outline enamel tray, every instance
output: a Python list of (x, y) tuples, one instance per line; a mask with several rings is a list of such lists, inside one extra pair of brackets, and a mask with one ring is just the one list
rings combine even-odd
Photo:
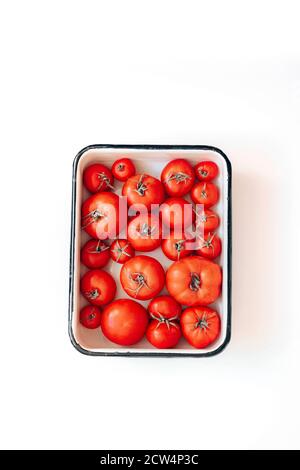
[[(145, 145), (91, 145), (81, 150), (74, 159), (73, 168), (72, 214), (71, 229), (69, 308), (69, 335), (72, 343), (77, 350), (84, 354), (96, 356), (144, 356), (173, 357), (177, 356), (206, 357), (220, 353), (230, 341), (231, 329), (231, 184), (231, 165), (226, 155), (218, 148), (202, 145), (195, 146)], [(79, 311), (88, 302), (80, 295), (80, 278), (87, 270), (80, 262), (80, 249), (89, 237), (81, 228), (81, 205), (83, 201), (89, 194), (82, 184), (82, 175), (85, 168), (89, 165), (97, 162), (102, 163), (110, 167), (115, 160), (124, 156), (131, 158), (136, 166), (137, 173), (148, 173), (160, 179), (161, 171), (168, 161), (178, 158), (187, 159), (193, 165), (204, 160), (211, 160), (217, 163), (220, 171), (219, 175), (215, 182), (220, 188), (220, 202), (212, 208), (219, 214), (221, 221), (218, 233), (222, 240), (222, 253), (216, 261), (220, 264), (223, 272), (222, 294), (216, 303), (209, 305), (220, 313), (222, 325), (219, 339), (207, 348), (201, 350), (192, 348), (183, 337), (175, 349), (156, 349), (144, 338), (138, 343), (129, 347), (118, 346), (104, 337), (100, 329), (93, 330), (84, 328), (79, 322)], [(118, 282), (121, 264), (110, 261), (105, 269), (112, 274), (117, 283), (117, 292), (116, 299), (128, 297)], [(172, 262), (162, 254), (161, 248), (146, 254), (157, 258), (166, 270)], [(116, 192), (120, 195), (122, 183), (116, 182)], [(146, 308), (148, 302), (141, 302)], [(165, 289), (160, 294), (168, 293)]]

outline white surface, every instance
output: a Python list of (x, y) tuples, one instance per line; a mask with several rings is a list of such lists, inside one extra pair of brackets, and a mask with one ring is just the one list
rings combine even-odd
[[(1, 76), (0, 100), (1, 150), (1, 315), (0, 338), (1, 357), (0, 442), (2, 448), (299, 448), (300, 340), (299, 282), (300, 112), (300, 42), (298, 1), (205, 2), (153, 1), (98, 1), (60, 2), (17, 1), (0, 3)], [(103, 143), (144, 143), (211, 144), (221, 147), (230, 156), (233, 165), (234, 233), (233, 335), (231, 344), (223, 354), (212, 359), (172, 359), (91, 358), (80, 355), (72, 348), (67, 335), (67, 317), (71, 168), (73, 155), (86, 144)], [(163, 396), (164, 404), (156, 401)]]

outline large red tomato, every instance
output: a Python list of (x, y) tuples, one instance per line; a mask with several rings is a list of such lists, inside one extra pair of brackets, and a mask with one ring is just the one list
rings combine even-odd
[(128, 240), (124, 239), (117, 239), (111, 243), (110, 252), (111, 257), (114, 261), (118, 263), (123, 264), (135, 255), (135, 251), (134, 249)]
[(120, 274), (120, 281), (125, 292), (130, 296), (140, 300), (147, 300), (159, 294), (163, 287), (165, 282), (165, 273), (163, 268), (157, 260), (148, 256), (140, 255), (132, 258), (122, 266)]
[(190, 247), (194, 245), (195, 239), (190, 237), (190, 238), (184, 235), (180, 238), (176, 238), (173, 231), (171, 232), (168, 238), (163, 239), (161, 246), (163, 253), (170, 259), (174, 261), (181, 259), (194, 253), (192, 248)]
[(211, 161), (205, 161), (198, 163), (195, 167), (195, 172), (197, 177), (200, 181), (204, 181), (208, 182), (214, 180), (212, 179), (216, 178), (219, 172), (218, 166), (213, 162)]
[(112, 167), (112, 173), (116, 179), (122, 182), (124, 182), (130, 177), (135, 175), (135, 167), (133, 163), (130, 159), (126, 158), (121, 158), (114, 162), (114, 163)]
[(222, 248), (222, 243), (220, 238), (214, 231), (213, 233), (209, 232), (208, 233), (204, 235), (204, 238), (200, 237), (198, 242), (199, 244), (198, 248), (196, 251), (197, 254), (206, 258), (210, 259), (214, 259), (220, 255)]
[(153, 319), (159, 320), (166, 319), (174, 321), (180, 318), (181, 312), (181, 306), (173, 297), (166, 295), (162, 295), (157, 297), (156, 297), (151, 300), (148, 306), (148, 311), (150, 315)]
[(141, 340), (145, 333), (148, 323), (148, 317), (146, 309), (138, 303), (129, 299), (119, 299), (108, 305), (103, 311), (101, 318), (101, 326), (103, 334), (112, 342), (125, 346), (134, 344)]
[(145, 174), (137, 174), (137, 175), (130, 177), (125, 183), (122, 190), (122, 195), (127, 197), (128, 203), (129, 206), (133, 206), (133, 208), (143, 204), (149, 211), (151, 208), (151, 204), (161, 204), (165, 198), (163, 185), (159, 180), (149, 175)]
[(158, 216), (152, 220), (150, 214), (140, 214), (129, 222), (128, 226), (127, 235), (128, 239), (135, 250), (145, 252), (151, 251), (159, 247), (161, 243), (161, 226), (160, 221)]
[(197, 182), (193, 187), (191, 191), (191, 198), (195, 204), (202, 204), (205, 208), (209, 208), (217, 203), (219, 199), (219, 190), (217, 186), (212, 183), (202, 182)]
[(112, 174), (110, 170), (106, 166), (102, 164), (93, 164), (86, 168), (83, 173), (83, 184), (91, 193), (95, 193), (101, 191), (107, 191), (110, 189), (114, 189), (113, 186), (114, 179)]
[(103, 192), (92, 195), (82, 204), (82, 227), (91, 237), (100, 239), (111, 238), (115, 238), (118, 234), (120, 229), (119, 224), (119, 198), (115, 193), (107, 192)]
[(181, 159), (177, 159), (169, 162), (164, 168), (161, 174), (161, 180), (164, 185), (166, 191), (169, 196), (181, 197), (187, 194), (191, 189), (194, 183), (195, 177), (194, 169), (187, 160)]
[(182, 227), (186, 229), (190, 227), (192, 223), (195, 219), (195, 215), (192, 204), (183, 198), (176, 197), (172, 197), (165, 200), (163, 204), (161, 205), (160, 210), (161, 215), (163, 224), (173, 230), (181, 232)]
[(99, 327), (101, 322), (101, 311), (99, 307), (89, 305), (84, 307), (83, 307), (80, 312), (80, 323), (85, 327), (89, 329), (94, 329)]
[(221, 323), (219, 314), (211, 308), (201, 306), (199, 307), (190, 307), (185, 310), (182, 315), (180, 321), (182, 332), (187, 341), (195, 348), (205, 348), (215, 341), (219, 336), (221, 327)]
[(173, 263), (169, 268), (166, 275), (166, 285), (170, 295), (174, 297), (176, 301), (183, 305), (192, 306), (203, 305), (207, 305), (213, 302), (220, 296), (222, 277), (220, 266), (209, 260), (196, 256), (189, 256)]
[(146, 336), (149, 342), (155, 347), (161, 349), (173, 348), (177, 345), (179, 340), (181, 336), (181, 332), (179, 324), (175, 322), (167, 320), (152, 320), (149, 325), (146, 332)]
[(104, 267), (108, 262), (110, 258), (110, 253), (109, 251), (110, 247), (106, 245), (103, 241), (94, 239), (86, 242), (86, 244), (82, 247), (81, 252), (81, 262), (87, 267), (91, 269), (100, 268)]
[(108, 303), (112, 301), (115, 296), (116, 290), (116, 285), (115, 281), (112, 276), (108, 273), (104, 271), (99, 269), (94, 269), (96, 270), (91, 270), (84, 274), (81, 280), (80, 287), (82, 295), (93, 305), (100, 306)]

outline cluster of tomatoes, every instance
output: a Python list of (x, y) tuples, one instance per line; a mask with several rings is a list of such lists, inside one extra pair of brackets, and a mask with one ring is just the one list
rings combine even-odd
[[(216, 340), (220, 333), (220, 317), (217, 311), (209, 307), (220, 295), (222, 279), (220, 266), (213, 261), (221, 252), (221, 241), (216, 232), (220, 222), (218, 214), (211, 209), (219, 200), (219, 188), (212, 182), (218, 175), (218, 167), (213, 161), (200, 162), (194, 167), (184, 159), (171, 160), (163, 169), (160, 180), (148, 174), (137, 174), (133, 162), (127, 158), (121, 158), (114, 163), (111, 169), (100, 163), (93, 164), (86, 168), (83, 175), (84, 186), (92, 195), (82, 203), (82, 227), (91, 238), (81, 249), (81, 261), (89, 270), (81, 278), (81, 293), (89, 303), (80, 311), (80, 322), (87, 328), (101, 328), (104, 335), (114, 343), (128, 346), (137, 343), (144, 335), (152, 345), (158, 348), (171, 348), (176, 346), (182, 335), (193, 347), (204, 348)], [(111, 261), (121, 264), (120, 279), (121, 286), (130, 298), (114, 300), (116, 293), (116, 283), (112, 275), (103, 269)], [(122, 195), (126, 197), (126, 238), (120, 238), (124, 222), (120, 216), (120, 198), (114, 191), (114, 179), (123, 182)], [(159, 247), (163, 250), (164, 255), (173, 262), (166, 272), (158, 260), (145, 254), (135, 255), (135, 251), (149, 252)], [(196, 239), (182, 231), (181, 238), (177, 236), (178, 224), (183, 224), (183, 219), (185, 226), (198, 226), (203, 236)], [(160, 207), (159, 216), (153, 221), (151, 210), (153, 203)], [(168, 237), (163, 237), (163, 220), (168, 220), (170, 232)], [(192, 208), (186, 217), (177, 217), (179, 212), (183, 215), (185, 206)], [(147, 310), (136, 300), (150, 300)], [(159, 295), (165, 285), (169, 295)], [(185, 198), (188, 194), (195, 206)], [(104, 232), (108, 240), (102, 240)], [(192, 250), (190, 242), (196, 242)], [(139, 213), (140, 207), (147, 209)], [(197, 204), (201, 211), (197, 214)]]

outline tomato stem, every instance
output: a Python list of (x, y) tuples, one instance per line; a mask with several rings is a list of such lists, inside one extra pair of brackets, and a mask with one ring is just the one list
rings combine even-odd
[(198, 291), (200, 287), (200, 281), (201, 283), (200, 276), (200, 275), (196, 273), (191, 273), (191, 281), (189, 286), (191, 290), (196, 291)]
[(97, 173), (97, 176), (100, 181), (99, 185), (97, 189), (97, 191), (101, 189), (104, 183), (107, 184), (105, 185), (111, 189), (114, 189), (114, 187), (115, 186), (111, 185), (110, 179), (105, 173), (99, 172), (101, 173)]
[(187, 174), (182, 172), (176, 172), (178, 173), (174, 173), (167, 177), (164, 183), (167, 183), (173, 180), (178, 184), (182, 182), (186, 183), (186, 181), (192, 177)]
[(135, 297), (137, 296), (140, 290), (144, 287), (150, 289), (145, 278), (143, 274), (138, 272), (134, 272), (129, 274), (129, 279), (133, 281), (137, 284), (137, 289), (127, 288), (134, 293)]
[(143, 183), (144, 175), (142, 174), (138, 182), (135, 190), (134, 191), (138, 193), (140, 196), (144, 196), (147, 189), (148, 189), (146, 185)]

